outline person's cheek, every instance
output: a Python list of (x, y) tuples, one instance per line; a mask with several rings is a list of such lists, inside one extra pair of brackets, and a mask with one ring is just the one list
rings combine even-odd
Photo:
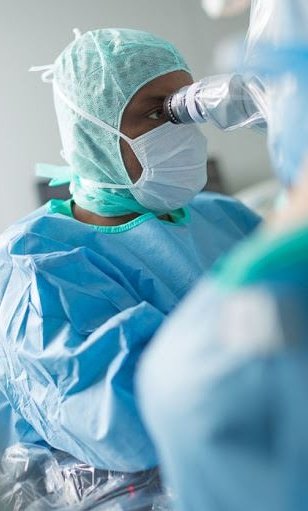
[(140, 177), (142, 172), (142, 168), (140, 163), (133, 151), (129, 145), (125, 140), (121, 139), (120, 144), (121, 152), (123, 161), (128, 174), (132, 182), (136, 182)]

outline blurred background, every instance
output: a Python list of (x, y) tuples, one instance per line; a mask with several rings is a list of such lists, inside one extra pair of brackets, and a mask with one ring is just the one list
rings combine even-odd
[[(35, 178), (34, 169), (36, 162), (65, 164), (60, 155), (61, 145), (53, 105), (51, 85), (41, 83), (40, 73), (29, 73), (28, 69), (34, 65), (51, 64), (63, 48), (73, 40), (72, 28), (78, 27), (82, 32), (101, 27), (127, 27), (151, 31), (170, 40), (181, 50), (192, 69), (195, 79), (220, 72), (216, 67), (214, 55), (218, 44), (223, 40), (245, 35), (248, 25), (248, 14), (237, 17), (215, 21), (208, 18), (202, 8), (200, 0), (158, 0), (154, 2), (146, 0), (54, 0), (49, 2), (40, 0), (1, 0), (1, 11), (0, 26), (2, 75), (0, 95), (2, 120), (1, 125), (2, 184), (0, 188), (0, 231), (38, 206), (44, 195)], [(208, 139), (209, 153), (214, 180), (218, 178), (224, 191), (232, 194), (270, 177), (270, 165), (267, 153), (265, 137), (250, 130), (241, 130), (229, 133), (221, 133), (215, 127), (203, 126)]]

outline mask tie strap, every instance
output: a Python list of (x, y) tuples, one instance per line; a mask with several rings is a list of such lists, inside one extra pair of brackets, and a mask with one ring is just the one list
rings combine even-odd
[(43, 163), (36, 163), (35, 170), (36, 176), (51, 179), (49, 186), (52, 187), (60, 186), (66, 184), (70, 184), (72, 175), (71, 167), (67, 166), (62, 166), (54, 165)]
[(36, 66), (32, 66), (29, 70), (29, 72), (38, 72), (42, 71), (42, 73), (41, 78), (44, 83), (52, 83), (54, 79), (54, 65), (52, 64), (50, 65)]
[[(33, 66), (29, 69), (29, 72), (38, 72), (42, 71), (42, 73), (41, 78), (44, 83), (52, 83), (54, 80), (54, 64), (49, 64), (51, 65)], [(81, 31), (77, 28), (74, 28), (73, 31), (75, 38), (75, 40), (78, 40), (82, 35)]]
[(103, 182), (99, 182), (80, 177), (78, 177), (80, 183), (84, 189), (86, 189), (90, 192), (94, 192), (98, 189), (131, 189), (136, 187), (134, 183), (130, 184), (119, 184)]
[(74, 27), (73, 31), (75, 38), (75, 40), (78, 40), (82, 35), (81, 31), (79, 30), (81, 29), (75, 28)]
[(59, 87), (55, 79), (53, 83), (55, 93), (59, 96), (62, 101), (73, 111), (77, 114), (85, 119), (101, 128), (106, 130), (122, 138), (130, 144), (132, 141), (131, 139), (114, 128), (108, 124), (92, 115), (84, 111), (76, 105), (68, 98), (64, 94)]

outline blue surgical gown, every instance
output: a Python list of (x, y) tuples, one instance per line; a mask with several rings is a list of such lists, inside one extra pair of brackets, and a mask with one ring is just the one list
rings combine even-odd
[(308, 507), (308, 398), (308, 227), (281, 234), (259, 233), (237, 247), (232, 255), (227, 257), (211, 277), (202, 279), (164, 324), (157, 338), (153, 339), (140, 365), (139, 378), (140, 406), (158, 451), (163, 471), (178, 498), (176, 509), (180, 511), (262, 511), (306, 511)]
[(115, 229), (93, 226), (77, 221), (66, 210), (68, 205), (60, 201), (46, 205), (11, 227), (0, 237), (0, 413), (1, 449), (17, 441), (44, 442), (96, 467), (130, 472), (149, 468), (157, 463), (156, 453), (143, 425), (135, 398), (134, 376), (139, 357), (159, 326), (201, 275), (208, 270), (217, 259), (256, 227), (260, 219), (240, 203), (232, 199), (209, 193), (196, 197), (189, 207), (174, 215), (174, 222), (166, 222), (149, 213)]

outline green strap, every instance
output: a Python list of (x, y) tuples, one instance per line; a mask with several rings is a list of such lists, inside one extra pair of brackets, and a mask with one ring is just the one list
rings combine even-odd
[(69, 184), (71, 180), (71, 168), (68, 166), (60, 166), (43, 163), (37, 163), (35, 168), (36, 172), (36, 176), (41, 177), (47, 178), (51, 179), (49, 186), (53, 187), (60, 186), (65, 184)]

